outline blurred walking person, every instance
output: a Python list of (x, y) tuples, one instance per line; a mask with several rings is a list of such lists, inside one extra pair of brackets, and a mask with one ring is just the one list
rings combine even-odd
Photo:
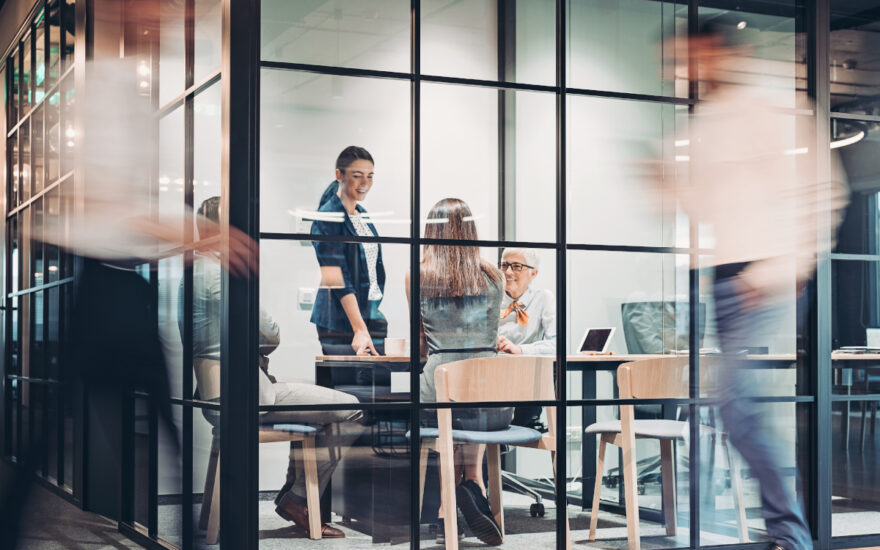
[(735, 22), (729, 26), (721, 22), (706, 24), (685, 43), (691, 64), (696, 62), (703, 92), (689, 125), (689, 148), (690, 178), (665, 190), (674, 193), (692, 221), (710, 225), (715, 249), (709, 263), (715, 267), (714, 294), (716, 322), (724, 361), (716, 388), (722, 422), (729, 439), (748, 464), (752, 476), (759, 480), (764, 520), (772, 548), (790, 550), (812, 549), (812, 536), (786, 470), (786, 449), (773, 431), (766, 410), (755, 402), (754, 359), (747, 366), (745, 355), (779, 320), (786, 299), (789, 303), (795, 286), (800, 290), (813, 275), (817, 255), (829, 251), (817, 248), (817, 223), (832, 233), (847, 199), (844, 187), (837, 182), (817, 181), (812, 154), (829, 154), (828, 150), (814, 152), (817, 142), (809, 117), (798, 117), (775, 108), (766, 89), (736, 81), (747, 66), (750, 47), (742, 42)]

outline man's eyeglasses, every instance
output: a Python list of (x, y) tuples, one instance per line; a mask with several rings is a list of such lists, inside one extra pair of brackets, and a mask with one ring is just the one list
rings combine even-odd
[(531, 269), (534, 267), (525, 264), (519, 263), (511, 263), (503, 262), (499, 264), (500, 271), (504, 272), (509, 268), (516, 273), (523, 271), (522, 270), (526, 268)]

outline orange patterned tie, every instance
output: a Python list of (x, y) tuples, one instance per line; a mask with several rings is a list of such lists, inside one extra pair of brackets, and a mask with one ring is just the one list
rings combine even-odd
[(523, 305), (517, 301), (513, 301), (508, 307), (508, 308), (501, 313), (501, 318), (503, 319), (507, 317), (511, 312), (515, 311), (517, 318), (517, 323), (523, 325), (527, 325), (529, 321), (529, 316), (525, 309)]

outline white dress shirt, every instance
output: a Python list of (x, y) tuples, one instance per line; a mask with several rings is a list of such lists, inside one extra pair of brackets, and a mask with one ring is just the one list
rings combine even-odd
[[(517, 301), (522, 304), (529, 317), (529, 321), (527, 325), (518, 324), (515, 310), (500, 320), (498, 333), (517, 345), (521, 346), (523, 355), (554, 355), (556, 351), (556, 309), (555, 298), (549, 290), (534, 290), (529, 287)], [(502, 298), (501, 307), (501, 312), (505, 311), (514, 300), (505, 293)]]

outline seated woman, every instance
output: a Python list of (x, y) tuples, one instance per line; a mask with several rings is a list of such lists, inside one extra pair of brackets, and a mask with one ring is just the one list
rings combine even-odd
[[(425, 244), (420, 270), (420, 294), (419, 298), (422, 335), (422, 350), (427, 352), (427, 360), (421, 376), (421, 401), (427, 403), (436, 401), (434, 374), (439, 365), (471, 358), (490, 357), (496, 354), (500, 302), (503, 284), (501, 275), (493, 265), (480, 257), (479, 247)], [(502, 544), (502, 534), (489, 509), (481, 474), (485, 445), (463, 445), (456, 450), (456, 500), (472, 532), (485, 543), (495, 545)], [(425, 239), (477, 240), (477, 233), (470, 209), (462, 200), (450, 198), (442, 200), (431, 209), (425, 231)], [(513, 414), (512, 408), (493, 408), (489, 409), (453, 409), (453, 429), (501, 430), (509, 427)], [(437, 426), (435, 411), (427, 411), (422, 424), (429, 426)], [(443, 537), (444, 530), (442, 524), (437, 532), (439, 538)], [(406, 277), (408, 298), (410, 276), (408, 272)], [(465, 481), (461, 481), (462, 465)]]
[(501, 305), (501, 317), (499, 325), (498, 351), (504, 353), (534, 355), (554, 355), (556, 351), (556, 305), (553, 293), (545, 289), (535, 290), (529, 286), (538, 273), (539, 259), (535, 251), (521, 248), (510, 248), (504, 250), (500, 267), (505, 279), (505, 291)]

